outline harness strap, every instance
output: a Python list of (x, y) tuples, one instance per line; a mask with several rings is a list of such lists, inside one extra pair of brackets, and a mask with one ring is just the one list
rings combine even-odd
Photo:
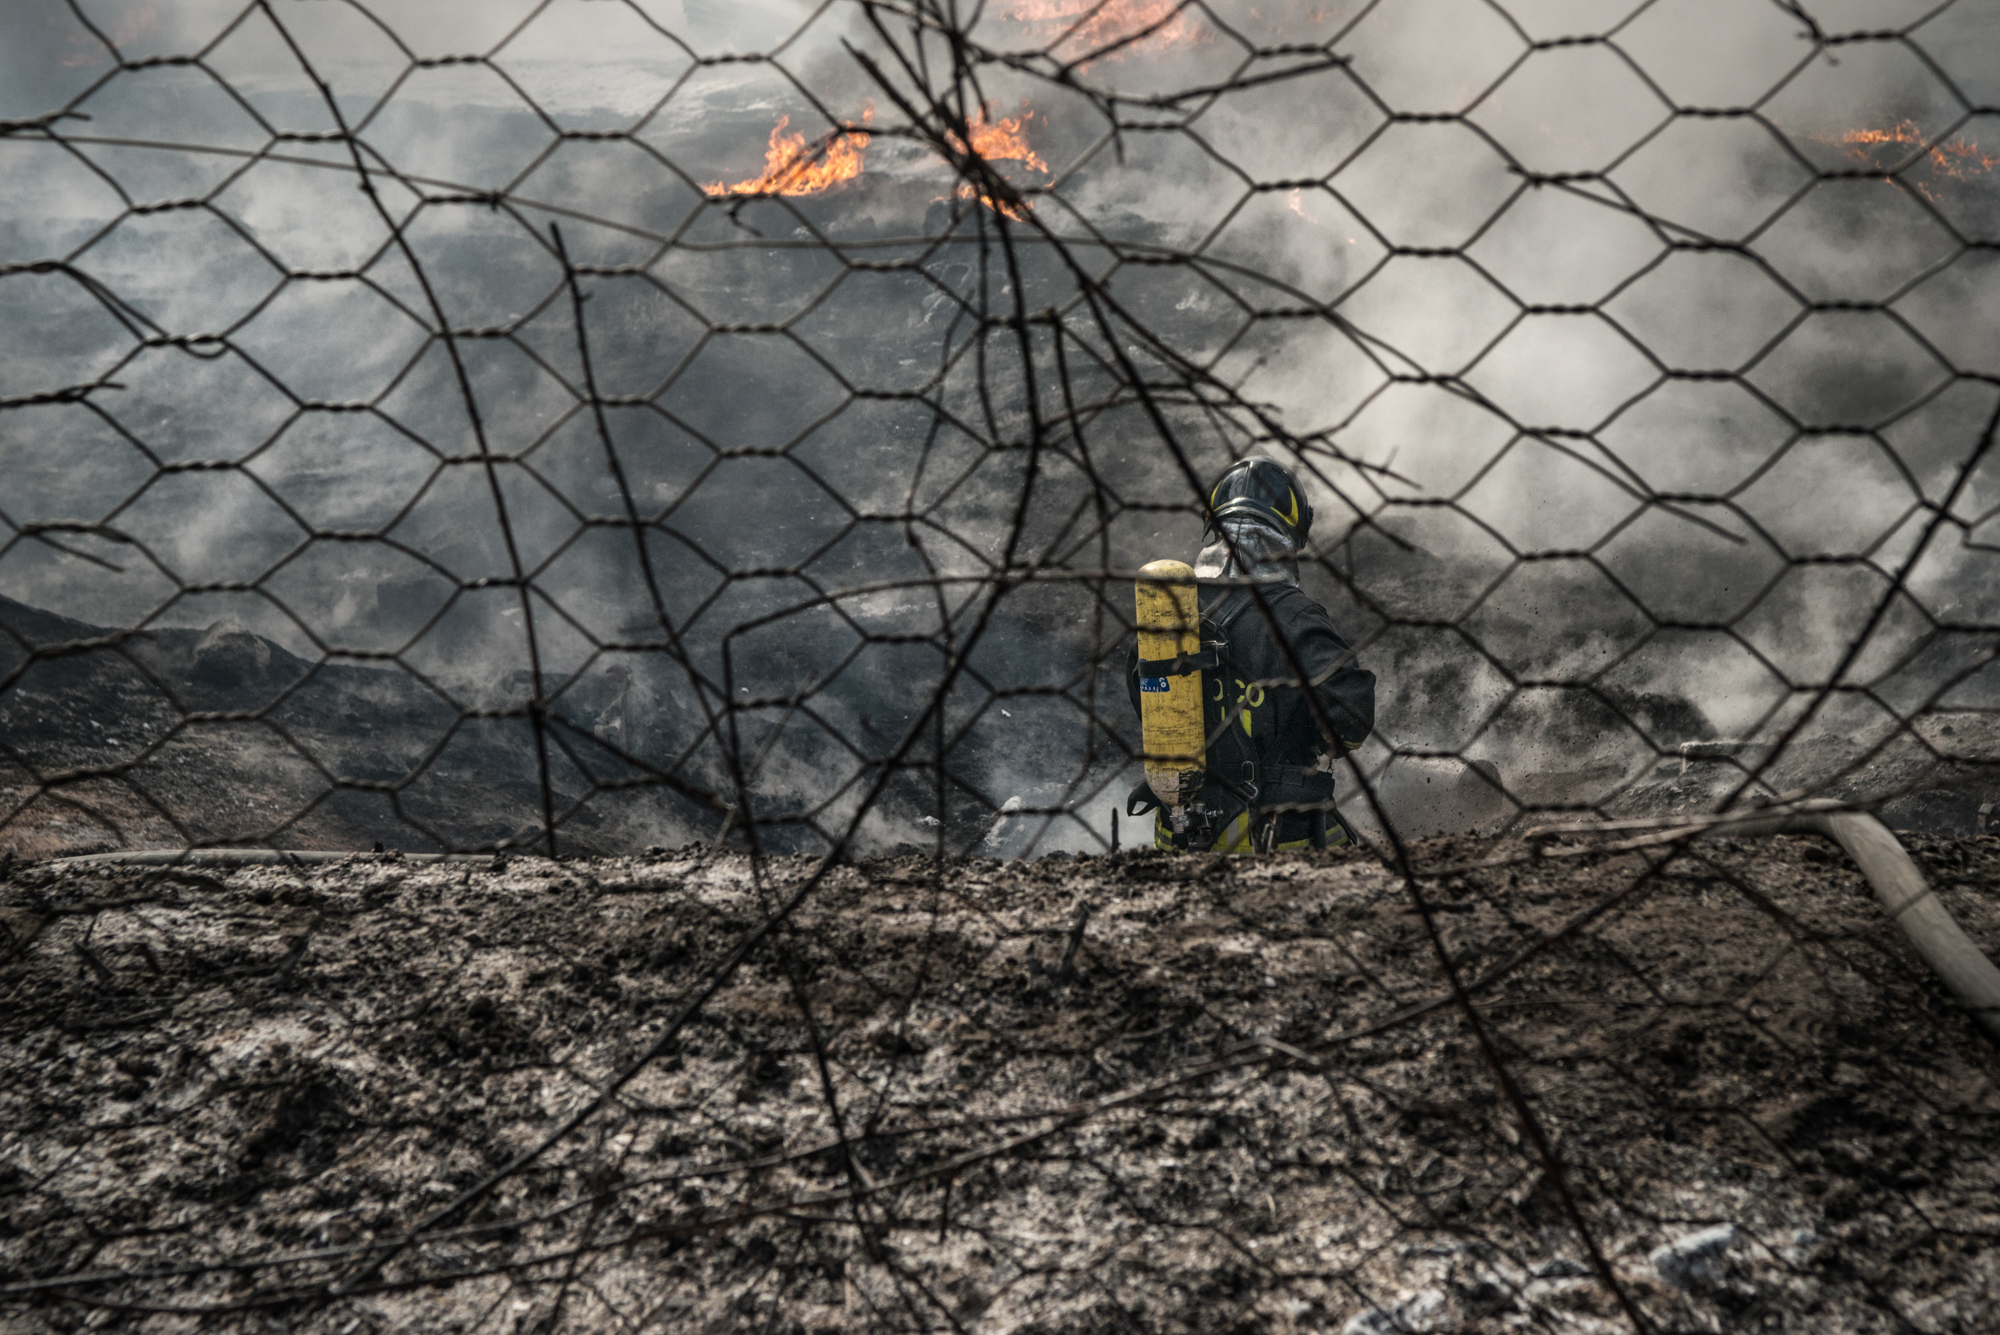
[(1207, 612), (1202, 614), (1223, 633), (1252, 601), (1252, 590), (1248, 587), (1238, 587), (1232, 589)]
[(1140, 677), (1162, 677), (1187, 675), (1200, 670), (1216, 669), (1220, 667), (1219, 646), (1213, 643), (1206, 649), (1194, 654), (1184, 653), (1168, 659), (1138, 659), (1137, 672)]
[(1334, 775), (1319, 768), (1280, 763), (1262, 764), (1246, 761), (1242, 763), (1243, 785), (1249, 792), (1257, 809), (1266, 811), (1287, 808), (1310, 808), (1324, 805), (1332, 800), (1335, 787)]

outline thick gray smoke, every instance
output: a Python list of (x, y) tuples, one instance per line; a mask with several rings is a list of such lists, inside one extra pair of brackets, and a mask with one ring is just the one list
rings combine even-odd
[[(2000, 461), (1960, 482), (1994, 408), (1991, 261), (1999, 128), (1966, 112), (1991, 93), (1990, 27), (1956, 4), (1899, 39), (1821, 46), (1818, 35), (1909, 21), (1878, 6), (1517, 4), (1009, 3), (986, 7), (967, 50), (1047, 54), (979, 65), (978, 97), (1036, 156), (980, 143), (1034, 215), (1007, 222), (957, 188), (915, 69), (950, 69), (942, 42), (888, 27), (908, 66), (854, 5), (666, 2), (32, 4), (13, 10), (0, 71), (0, 387), (1, 595), (99, 627), (199, 628), (234, 620), (299, 657), (413, 672), (458, 710), (523, 710), (539, 691), (640, 765), (839, 831), (890, 754), (913, 762), (860, 833), (865, 846), (982, 833), (1006, 799), (1076, 809), (1039, 846), (1089, 848), (1129, 783), (1133, 729), (1116, 669), (1130, 586), (1073, 577), (1195, 551), (1200, 482), (1253, 449), (1299, 463), (1321, 515), (1305, 574), (1385, 685), (1366, 772), (1394, 777), (1398, 751), (1492, 760), (1518, 800), (1559, 805), (1611, 801), (1685, 741), (1773, 737), (1815, 696), (1948, 494), (1953, 508), (1845, 680), (1879, 687), (1822, 715), (1820, 729), (1875, 738), (1951, 683), (1999, 623)], [(714, 198), (703, 187), (754, 180), (785, 133), (818, 145), (839, 125), (868, 134), (858, 175), (816, 194)], [(714, 832), (714, 816), (663, 797), (632, 828), (665, 841)], [(604, 432), (591, 408), (554, 225), (576, 264)], [(1991, 708), (1991, 670), (1950, 689), (1946, 706)], [(905, 738), (949, 672), (956, 683), (935, 727)], [(1151, 37), (1067, 66), (1102, 42), (1158, 23)]]

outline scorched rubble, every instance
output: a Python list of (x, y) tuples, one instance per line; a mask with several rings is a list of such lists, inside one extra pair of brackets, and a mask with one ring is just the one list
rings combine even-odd
[[(1661, 867), (1567, 848), (1532, 862), (1521, 844), (1425, 844), (1424, 914), (1400, 880), (1361, 852), (1247, 860), (1141, 854), (1009, 864), (891, 859), (838, 867), (598, 1114), (410, 1247), (383, 1247), (532, 1145), (631, 1067), (741, 940), (813, 875), (815, 863), (689, 850), (641, 859), (428, 863), (372, 855), (315, 868), (179, 869), (17, 865), (3, 894), (0, 1121), (0, 1331), (142, 1327), (158, 1307), (219, 1309), (204, 1329), (620, 1329), (644, 1319), (686, 1330), (1392, 1330), (1631, 1329), (1574, 1226), (1565, 1191), (1626, 1298), (1660, 1329), (1984, 1331), (2000, 1322), (2000, 1059), (1918, 966), (1832, 846), (1805, 838), (1705, 845)], [(1913, 841), (1954, 911), (1986, 949), (2000, 948), (2000, 839)], [(1474, 997), (1481, 1026), (1561, 1165), (1553, 1180), (1438, 965), (1432, 929)], [(1090, 909), (1071, 977), (1056, 977), (1080, 901)]]

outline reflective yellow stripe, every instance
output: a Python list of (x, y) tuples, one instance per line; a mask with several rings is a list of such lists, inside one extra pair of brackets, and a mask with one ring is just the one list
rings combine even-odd
[(1250, 853), (1255, 851), (1251, 841), (1249, 815), (1245, 813), (1235, 817), (1211, 846), (1212, 851), (1234, 854)]

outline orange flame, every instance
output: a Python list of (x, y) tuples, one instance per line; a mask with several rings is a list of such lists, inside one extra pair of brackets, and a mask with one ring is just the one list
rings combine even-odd
[(971, 199), (976, 197), (982, 205), (1015, 221), (1025, 221), (1027, 217), (1026, 209), (1032, 206), (1032, 202), (1024, 199), (1018, 205), (975, 191), (974, 187), (968, 184), (960, 184), (955, 191), (959, 199)]
[[(1049, 172), (1048, 164), (1027, 142), (1024, 126), (1036, 113), (1025, 109), (1019, 116), (990, 120), (983, 106), (968, 124), (972, 152), (989, 161), (1017, 161), (1031, 170), (1045, 174)], [(1025, 221), (1030, 202), (1024, 199), (1017, 204), (990, 196), (966, 182), (956, 187), (956, 196), (961, 199), (977, 198), (982, 205), (1015, 221)], [(965, 152), (965, 146), (954, 133), (946, 132), (950, 147)]]
[[(764, 171), (760, 176), (729, 184), (718, 182), (704, 186), (705, 193), (713, 197), (769, 194), (795, 196), (818, 193), (860, 174), (869, 134), (844, 127), (833, 131), (830, 137), (809, 149), (803, 132), (785, 133), (790, 117), (782, 115), (770, 133)], [(872, 107), (865, 108), (861, 123), (866, 124), (872, 119)]]
[[(1944, 142), (1931, 143), (1920, 160), (1937, 176), (1968, 183), (1974, 176), (2000, 167), (2000, 155), (1984, 151), (1976, 143), (1960, 138)], [(1923, 147), (1930, 139), (1915, 122), (1905, 119), (1887, 128), (1848, 131), (1836, 141), (1847, 148), (1849, 157), (1867, 163), (1882, 149), (1909, 149)], [(1911, 183), (1911, 188), (1928, 198), (1935, 198), (1923, 184)]]
[(1183, 7), (1187, 0), (1017, 0), (1008, 17), (1020, 22), (1059, 26), (1062, 45), (1078, 51), (1090, 51), (1125, 41), (1133, 45), (1189, 45), (1206, 37)]
[[(1017, 160), (1030, 169), (1046, 174), (1049, 170), (1046, 162), (1029, 146), (1024, 131), (1024, 123), (1033, 118), (1033, 111), (1025, 111), (1019, 116), (990, 121), (985, 109), (981, 108), (969, 124), (972, 152), (990, 161)], [(947, 133), (948, 141), (954, 149), (964, 153), (965, 147), (955, 134)]]

